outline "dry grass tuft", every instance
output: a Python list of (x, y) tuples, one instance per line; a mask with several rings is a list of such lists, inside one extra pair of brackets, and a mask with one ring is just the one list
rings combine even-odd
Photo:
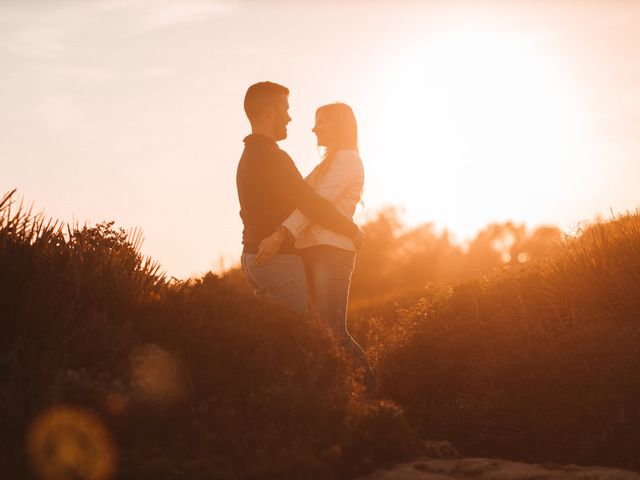
[(640, 215), (638, 211), (592, 227), (575, 239), (569, 239), (555, 255), (517, 269), (500, 270), (477, 280), (450, 287), (433, 287), (421, 301), (398, 314), (395, 321), (379, 327), (378, 338), (384, 338), (374, 348), (384, 393), (405, 408), (410, 420), (424, 436), (449, 439), (467, 455), (507, 456), (514, 459), (601, 464), (640, 468), (640, 239)]

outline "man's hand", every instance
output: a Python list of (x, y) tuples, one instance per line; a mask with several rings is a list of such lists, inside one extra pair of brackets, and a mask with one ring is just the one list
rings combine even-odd
[(358, 229), (358, 232), (354, 238), (352, 239), (354, 243), (356, 250), (360, 250), (365, 247), (366, 241), (366, 235), (362, 230)]
[(256, 266), (262, 266), (268, 263), (278, 252), (281, 246), (290, 234), (287, 229), (281, 225), (272, 235), (264, 239), (260, 242), (258, 252), (256, 258)]

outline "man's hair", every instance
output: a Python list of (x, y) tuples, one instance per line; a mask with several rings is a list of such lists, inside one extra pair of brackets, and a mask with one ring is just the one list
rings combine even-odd
[(279, 95), (289, 95), (289, 89), (281, 85), (268, 81), (252, 84), (247, 90), (244, 100), (244, 110), (250, 122), (253, 122), (262, 111), (268, 106), (270, 106)]

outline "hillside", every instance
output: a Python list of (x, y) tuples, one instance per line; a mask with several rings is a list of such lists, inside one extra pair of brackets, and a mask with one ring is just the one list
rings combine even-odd
[(351, 478), (425, 454), (425, 439), (449, 439), (465, 455), (499, 456), (518, 460), (573, 462), (639, 468), (640, 378), (640, 219), (636, 213), (594, 227), (540, 259), (509, 266), (462, 283), (433, 282), (431, 286), (409, 285), (407, 291), (421, 291), (423, 299), (397, 312), (392, 296), (385, 305), (370, 300), (357, 316), (357, 330), (380, 377), (382, 389), (377, 399), (367, 399), (346, 358), (337, 350), (326, 329), (311, 318), (299, 317), (270, 302), (258, 301), (228, 278), (210, 274), (187, 282), (167, 281), (157, 264), (139, 254), (140, 234), (128, 235), (108, 222), (78, 229), (57, 224), (16, 206), (11, 195), (0, 201), (0, 369), (3, 379), (0, 392), (2, 467), (8, 478), (35, 478), (34, 471), (50, 477), (63, 473), (69, 478), (108, 478), (117, 472), (117, 479)]
[(117, 471), (117, 479), (150, 479), (323, 478), (350, 477), (419, 453), (421, 442), (407, 424), (401, 409), (387, 400), (366, 401), (348, 363), (335, 346), (326, 329), (310, 318), (298, 317), (278, 305), (254, 299), (213, 274), (190, 282), (168, 282), (157, 265), (139, 254), (139, 235), (131, 237), (110, 222), (77, 229), (59, 225), (11, 204), (10, 195), (0, 203), (0, 371), (4, 372), (0, 392), (1, 465), (4, 478), (32, 478), (34, 471), (47, 478), (109, 478)]
[(375, 322), (377, 343), (368, 352), (375, 358), (385, 397), (398, 402), (406, 411), (411, 424), (422, 434), (448, 439), (468, 455), (506, 457), (519, 460), (612, 465), (640, 469), (640, 216), (637, 212), (591, 227), (576, 238), (566, 240), (555, 254), (517, 268), (503, 268), (476, 280), (450, 286), (433, 285), (418, 303), (397, 313), (395, 320), (384, 325)]

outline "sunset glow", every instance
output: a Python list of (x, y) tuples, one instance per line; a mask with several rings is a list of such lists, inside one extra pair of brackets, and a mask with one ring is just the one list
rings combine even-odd
[(89, 2), (55, 0), (43, 3), (8, 1), (0, 4), (0, 64), (5, 75), (1, 78), (0, 153), (4, 162), (2, 193), (15, 188), (35, 209), (59, 220), (83, 224), (111, 220), (126, 229), (140, 228), (144, 233), (143, 252), (156, 258), (171, 275), (184, 277), (235, 265), (239, 260), (242, 227), (235, 190), (235, 169), (249, 125), (242, 110), (242, 99), (248, 84), (268, 79), (290, 87), (291, 120), (288, 138), (280, 143), (306, 175), (319, 160), (312, 128), (316, 107), (340, 100), (352, 106), (358, 119), (361, 155), (365, 168), (364, 206), (355, 217), (361, 223), (389, 204), (404, 211), (402, 219), (409, 226), (430, 222), (463, 242), (489, 223), (512, 220), (532, 226), (551, 223), (568, 232), (597, 216), (635, 209), (639, 205), (640, 145), (637, 134), (640, 106), (639, 8), (630, 4), (556, 2), (553, 6), (536, 2), (501, 3), (377, 2), (365, 9), (349, 4), (309, 2), (136, 1), (100, 0)]
[(522, 0), (0, 0), (0, 349), (3, 479), (81, 480), (306, 479), (373, 480), (378, 478), (640, 480), (640, 68), (640, 1)]
[(575, 193), (575, 186), (570, 183), (574, 172), (579, 169), (583, 141), (587, 133), (582, 124), (583, 116), (573, 81), (552, 49), (543, 48), (522, 34), (469, 28), (455, 31), (447, 30), (416, 40), (384, 75), (385, 95), (374, 137), (388, 140), (377, 144), (384, 152), (384, 157), (394, 159), (388, 167), (405, 169), (404, 182), (388, 185), (388, 195), (399, 200), (400, 204), (414, 211), (413, 218), (437, 218), (462, 235), (472, 235), (487, 218), (480, 212), (492, 212), (495, 218), (517, 217), (517, 211), (531, 210), (532, 199), (544, 194), (556, 197), (569, 188)]

